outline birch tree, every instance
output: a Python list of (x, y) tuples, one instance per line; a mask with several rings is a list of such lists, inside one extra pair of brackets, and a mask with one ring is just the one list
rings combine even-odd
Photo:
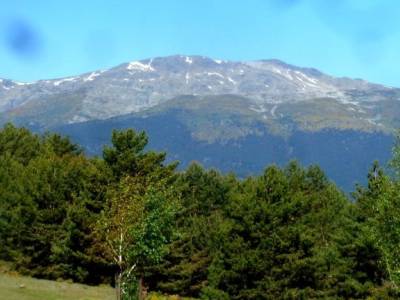
[(141, 300), (144, 294), (143, 269), (146, 265), (160, 261), (166, 252), (166, 246), (173, 232), (173, 223), (178, 201), (173, 187), (167, 185), (165, 181), (151, 182), (150, 178), (128, 177), (121, 180), (119, 184), (109, 192), (107, 205), (97, 223), (96, 230), (102, 244), (103, 252), (118, 268), (115, 276), (117, 300), (128, 299), (134, 299), (135, 295), (130, 295), (129, 291), (135, 279), (138, 280), (137, 298)]

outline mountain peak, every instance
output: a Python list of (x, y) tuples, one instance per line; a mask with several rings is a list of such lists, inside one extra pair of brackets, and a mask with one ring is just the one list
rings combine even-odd
[[(7, 80), (0, 81), (0, 111), (6, 120), (31, 115), (37, 110), (38, 115), (46, 115), (46, 123), (48, 117), (54, 122), (74, 123), (87, 120), (104, 119), (125, 114), (140, 112), (167, 102), (182, 95), (206, 96), (234, 95), (249, 99), (252, 110), (264, 115), (264, 110), (271, 105), (280, 105), (308, 101), (315, 99), (332, 99), (347, 106), (349, 110), (364, 111), (376, 101), (391, 99), (399, 99), (399, 89), (392, 89), (363, 81), (333, 77), (322, 73), (314, 69), (297, 67), (275, 59), (242, 62), (224, 61), (196, 55), (174, 55), (165, 57), (158, 57), (125, 63), (111, 69), (91, 72), (76, 76), (49, 80), (43, 80), (33, 83), (24, 83)], [(272, 117), (279, 117), (274, 108)]]

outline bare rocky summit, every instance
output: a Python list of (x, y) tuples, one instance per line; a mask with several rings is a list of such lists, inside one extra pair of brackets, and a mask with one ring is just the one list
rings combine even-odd
[[(239, 96), (247, 99), (247, 107), (264, 120), (284, 118), (290, 104), (301, 112), (303, 104), (310, 103), (318, 108), (332, 106), (334, 115), (351, 115), (345, 118), (348, 126), (364, 127), (369, 130), (391, 130), (398, 124), (389, 117), (390, 122), (384, 120), (385, 106), (397, 107), (400, 96), (399, 89), (371, 83), (359, 79), (337, 78), (324, 74), (316, 69), (296, 67), (277, 60), (266, 60), (239, 62), (216, 60), (200, 56), (183, 56), (179, 55), (129, 62), (107, 70), (96, 71), (72, 77), (39, 81), (30, 83), (24, 83), (0, 78), (0, 105), (1, 121), (13, 120), (19, 123), (26, 123), (40, 128), (100, 119), (105, 119), (126, 114), (141, 112), (167, 102), (178, 97), (192, 95), (200, 98), (225, 95)], [(305, 112), (305, 116), (297, 116), (298, 120), (310, 118)], [(336, 126), (334, 123), (325, 126)], [(319, 102), (315, 99), (324, 99)], [(313, 123), (312, 116), (309, 122)]]

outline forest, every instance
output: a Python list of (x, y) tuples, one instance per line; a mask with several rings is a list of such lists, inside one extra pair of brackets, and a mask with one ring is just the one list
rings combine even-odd
[(166, 153), (149, 151), (147, 134), (132, 129), (113, 131), (110, 144), (105, 146), (101, 157), (87, 156), (79, 145), (74, 144), (68, 137), (53, 133), (36, 134), (25, 128), (7, 124), (0, 131), (0, 260), (7, 261), (21, 274), (54, 280), (65, 279), (92, 285), (109, 284), (116, 287), (118, 300), (144, 299), (150, 291), (199, 299), (219, 300), (282, 299), (398, 299), (400, 295), (400, 141), (394, 145), (391, 163), (386, 167), (372, 161), (365, 186), (357, 185), (350, 196), (342, 191), (315, 165), (304, 167), (293, 161), (283, 167), (268, 165), (260, 175), (242, 178), (203, 167), (194, 161), (184, 172), (177, 169), (178, 163), (166, 163)]

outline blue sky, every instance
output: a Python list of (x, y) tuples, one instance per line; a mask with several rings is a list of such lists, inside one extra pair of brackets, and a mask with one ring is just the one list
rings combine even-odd
[(69, 76), (93, 70), (115, 66), (123, 62), (151, 57), (178, 54), (198, 54), (220, 59), (247, 60), (277, 58), (296, 65), (315, 67), (332, 75), (362, 78), (375, 82), (400, 87), (400, 1), (393, 0), (213, 0), (53, 0), (15, 0), (2, 1), (0, 11), (0, 77), (24, 81)]

